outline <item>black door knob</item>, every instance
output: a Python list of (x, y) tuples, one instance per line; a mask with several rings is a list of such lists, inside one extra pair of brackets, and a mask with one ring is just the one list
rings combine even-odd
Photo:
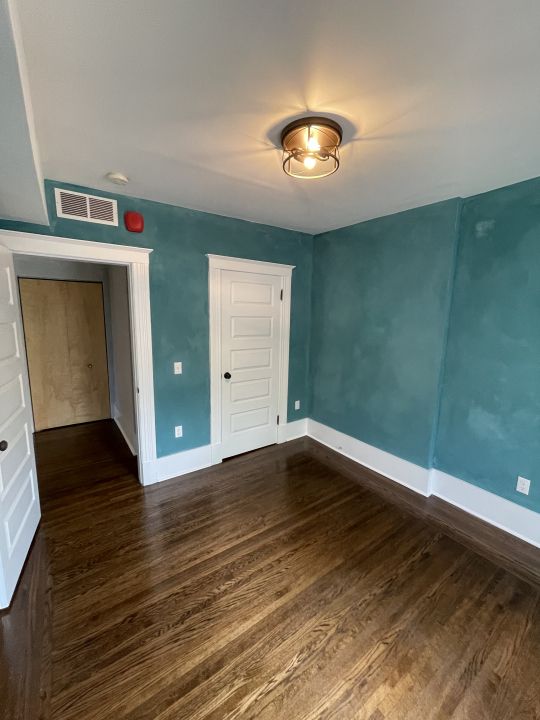
[(231, 377), (231, 376), (230, 372), (225, 372), (224, 374), (224, 378), (226, 379), (230, 379)]
[(2, 440), (1, 442), (0, 440), (0, 451), (5, 451), (8, 447), (8, 443), (6, 440)]

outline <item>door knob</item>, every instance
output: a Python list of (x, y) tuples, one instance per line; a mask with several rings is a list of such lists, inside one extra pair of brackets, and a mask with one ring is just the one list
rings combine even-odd
[(1, 442), (0, 440), (0, 451), (5, 451), (8, 447), (8, 443), (6, 440), (2, 440)]
[(225, 372), (224, 374), (224, 378), (228, 380), (229, 378), (230, 380), (231, 376), (230, 372)]
[(94, 368), (93, 367), (93, 364), (92, 363), (88, 363), (87, 367), (90, 369)]

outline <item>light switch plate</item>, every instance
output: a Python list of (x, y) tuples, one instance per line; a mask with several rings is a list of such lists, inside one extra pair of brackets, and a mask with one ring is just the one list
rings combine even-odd
[(182, 369), (182, 362), (174, 362), (174, 374), (182, 374), (183, 370)]
[(180, 426), (175, 426), (175, 437), (178, 438), (182, 437), (183, 435), (183, 428), (180, 424)]
[(518, 476), (516, 487), (517, 491), (526, 495), (528, 495), (530, 490), (530, 480), (520, 476)]

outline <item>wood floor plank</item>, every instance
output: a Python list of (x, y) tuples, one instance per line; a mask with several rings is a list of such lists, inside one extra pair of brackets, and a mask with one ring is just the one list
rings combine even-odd
[(148, 488), (138, 485), (134, 461), (113, 423), (106, 421), (45, 432), (37, 435), (38, 467), (43, 519), (11, 609), (0, 615), (0, 717), (10, 720), (296, 720), (446, 720), (531, 720), (540, 718), (540, 553), (433, 499), (421, 498), (305, 438), (230, 460), (221, 465)]

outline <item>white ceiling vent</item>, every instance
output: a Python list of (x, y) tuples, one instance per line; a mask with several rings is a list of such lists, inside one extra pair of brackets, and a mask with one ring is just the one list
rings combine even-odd
[(56, 211), (58, 217), (108, 225), (118, 226), (118, 216), (117, 201), (92, 195), (55, 188)]

